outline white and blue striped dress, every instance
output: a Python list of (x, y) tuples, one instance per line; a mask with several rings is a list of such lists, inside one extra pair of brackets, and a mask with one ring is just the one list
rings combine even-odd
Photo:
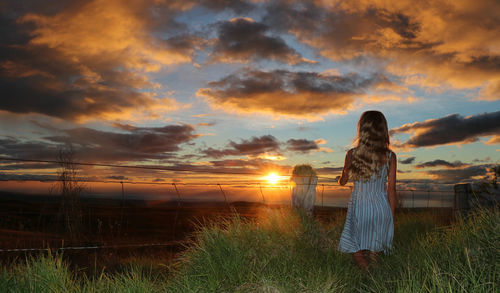
[(387, 188), (388, 160), (387, 164), (383, 165), (378, 176), (374, 173), (368, 181), (355, 181), (348, 207), (348, 210), (345, 224), (338, 247), (339, 251), (349, 253), (353, 253), (362, 250), (368, 250), (376, 252), (382, 251), (387, 252), (392, 246), (394, 232), (393, 215), (388, 200)]

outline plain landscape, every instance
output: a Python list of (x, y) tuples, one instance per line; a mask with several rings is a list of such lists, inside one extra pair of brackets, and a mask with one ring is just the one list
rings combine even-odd
[[(223, 202), (204, 202), (194, 203), (178, 202), (150, 203), (142, 201), (96, 200), (81, 200), (82, 225), (78, 236), (69, 237), (58, 222), (60, 212), (57, 197), (37, 197), (28, 204), (27, 198), (14, 200), (16, 194), (2, 194), (1, 249), (40, 247), (49, 249), (37, 251), (2, 251), (1, 292), (67, 292), (68, 288), (73, 292), (328, 292), (492, 292), (497, 286), (500, 274), (497, 261), (499, 241), (499, 213), (497, 209), (480, 210), (470, 215), (466, 220), (454, 219), (452, 209), (399, 209), (396, 215), (394, 251), (379, 258), (378, 265), (365, 272), (356, 267), (349, 256), (339, 253), (336, 249), (345, 217), (345, 208), (316, 208), (313, 216), (309, 217), (284, 205), (270, 206), (258, 203), (235, 202), (228, 205)], [(57, 250), (61, 247), (100, 247), (92, 249), (75, 249)]]

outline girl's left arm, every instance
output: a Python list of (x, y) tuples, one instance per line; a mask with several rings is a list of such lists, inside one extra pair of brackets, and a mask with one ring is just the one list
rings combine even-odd
[(388, 190), (387, 188), (388, 196), (388, 200), (393, 214), (394, 216), (397, 201), (396, 198), (396, 181), (397, 165), (397, 161), (396, 154), (392, 153), (389, 164), (388, 185)]
[(352, 158), (352, 154), (353, 150), (351, 148), (346, 154), (345, 161), (342, 174), (338, 180), (338, 183), (343, 186), (344, 185), (348, 182), (349, 176), (349, 172), (351, 164)]

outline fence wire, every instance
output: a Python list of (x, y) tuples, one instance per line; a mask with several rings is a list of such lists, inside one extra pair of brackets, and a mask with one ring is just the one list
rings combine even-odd
[[(259, 192), (262, 199), (261, 203), (268, 205), (269, 201), (264, 192), (265, 189), (280, 189), (290, 192), (292, 187), (289, 180), (291, 174), (277, 175), (283, 179), (274, 184), (262, 182), (263, 173), (240, 172), (236, 171), (232, 172), (211, 170), (150, 166), (122, 165), (81, 162), (73, 162), (74, 165), (102, 167), (117, 168), (123, 168), (166, 171), (173, 172), (181, 172), (230, 175), (247, 175), (258, 176), (262, 179), (252, 181), (248, 180), (225, 182), (166, 182), (146, 181), (124, 180), (103, 180), (87, 178), (82, 177), (74, 180), (84, 183), (93, 183), (114, 184), (119, 185), (121, 193), (121, 206), (113, 207), (109, 207), (117, 210), (120, 209), (120, 222), (123, 223), (126, 196), (126, 185), (148, 185), (169, 186), (173, 189), (176, 200), (176, 207), (173, 234), (174, 237), (176, 233), (176, 228), (179, 212), (182, 208), (182, 203), (189, 197), (181, 188), (200, 187), (212, 187), (219, 190), (222, 197), (228, 208), (230, 209), (230, 202), (228, 198), (227, 188), (249, 188), (254, 189)], [(52, 248), (24, 248), (0, 249), (0, 252), (18, 252), (66, 250), (84, 250), (150, 247), (170, 246), (182, 243), (178, 241), (170, 241), (163, 243), (149, 243), (114, 245), (97, 245), (62, 247)], [(414, 194), (420, 194), (420, 201), (425, 202), (424, 207), (430, 208), (431, 200), (437, 200), (437, 196), (431, 196), (431, 194), (436, 194), (440, 195), (440, 207), (444, 207), (445, 200), (444, 199), (446, 193), (451, 193), (451, 187), (449, 191), (441, 190), (397, 188), (397, 192), (400, 199), (403, 199), (403, 194), (407, 194), (411, 195), (411, 205), (406, 206), (415, 208), (416, 199)], [(341, 188), (352, 191), (352, 185), (340, 186), (333, 177), (325, 176), (318, 176), (318, 182), (316, 188), (317, 199), (316, 203), (324, 208), (325, 202), (325, 187), (337, 189)], [(27, 162), (35, 163), (60, 164), (58, 160), (40, 160), (0, 157), (0, 161)], [(28, 212), (12, 212), (2, 212), (1, 215), (29, 215), (34, 213)], [(61, 181), (58, 179), (49, 179), (44, 182), (56, 182)], [(427, 197), (422, 198), (421, 194), (426, 194)]]

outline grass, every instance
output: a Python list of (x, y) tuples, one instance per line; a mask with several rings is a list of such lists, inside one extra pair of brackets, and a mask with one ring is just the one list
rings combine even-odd
[(32, 258), (19, 261), (14, 265), (0, 269), (0, 292), (494, 292), (499, 285), (500, 214), (498, 210), (479, 210), (466, 221), (460, 221), (451, 226), (439, 226), (440, 216), (434, 213), (401, 214), (396, 217), (394, 249), (390, 254), (380, 257), (378, 266), (365, 273), (357, 268), (349, 255), (339, 253), (336, 249), (343, 224), (338, 222), (324, 224), (301, 214), (284, 209), (278, 210), (267, 210), (256, 220), (250, 221), (237, 217), (217, 223), (199, 230), (186, 250), (167, 268), (162, 260), (129, 260), (116, 272), (103, 271), (91, 277), (67, 267), (61, 256), (51, 256)]

